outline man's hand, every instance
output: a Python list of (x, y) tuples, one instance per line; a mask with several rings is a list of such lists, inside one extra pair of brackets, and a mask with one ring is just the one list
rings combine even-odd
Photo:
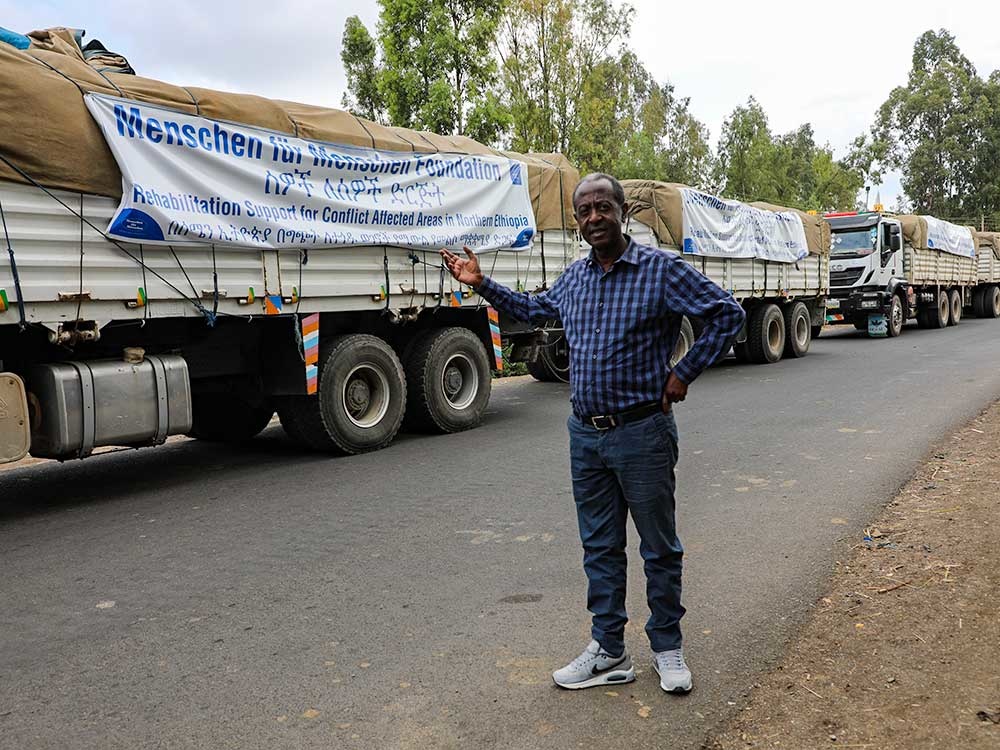
[(683, 383), (673, 372), (671, 372), (665, 385), (662, 397), (662, 408), (664, 413), (668, 413), (673, 403), (684, 401), (686, 397), (688, 388), (687, 384)]
[(475, 287), (481, 284), (484, 278), (477, 256), (468, 247), (464, 247), (467, 258), (462, 258), (444, 248), (439, 251), (447, 268), (456, 280), (463, 284)]

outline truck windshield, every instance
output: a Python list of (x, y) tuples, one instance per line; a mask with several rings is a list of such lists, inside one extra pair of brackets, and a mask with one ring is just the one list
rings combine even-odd
[(832, 240), (831, 256), (848, 256), (859, 257), (874, 253), (877, 236), (877, 226), (872, 228), (833, 232)]

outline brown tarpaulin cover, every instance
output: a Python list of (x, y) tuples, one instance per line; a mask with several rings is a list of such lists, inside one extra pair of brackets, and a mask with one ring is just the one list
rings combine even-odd
[(986, 247), (990, 248), (997, 259), (1000, 259), (1000, 233), (996, 232), (984, 232), (974, 231), (977, 248)]
[(926, 221), (919, 216), (915, 215), (898, 215), (894, 217), (900, 221), (905, 241), (914, 247), (921, 249), (927, 249), (927, 226)]
[[(173, 85), (133, 75), (99, 72), (86, 63), (70, 29), (31, 32), (32, 46), (23, 52), (0, 42), (0, 153), (39, 183), (48, 187), (120, 198), (122, 186), (120, 172), (100, 130), (86, 108), (82, 95), (93, 92), (174, 108), (187, 113), (269, 129), (312, 140), (397, 151), (505, 155), (525, 162), (528, 168), (529, 189), (538, 229), (575, 229), (571, 197), (580, 173), (560, 154), (513, 154), (493, 150), (466, 137), (441, 135), (379, 125), (343, 111), (247, 95)], [(0, 161), (0, 179), (25, 182), (19, 174)]]
[[(685, 185), (647, 180), (623, 180), (622, 184), (625, 191), (626, 201), (630, 204), (629, 215), (649, 226), (662, 244), (680, 246), (683, 237), (681, 188), (689, 187)], [(802, 218), (808, 249), (811, 254), (824, 255), (830, 252), (830, 228), (828, 223), (821, 217), (793, 209), (760, 202), (756, 202), (748, 205), (771, 211), (793, 211)]]

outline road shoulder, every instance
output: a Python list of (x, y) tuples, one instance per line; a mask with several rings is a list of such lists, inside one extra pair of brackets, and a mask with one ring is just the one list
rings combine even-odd
[(762, 748), (990, 748), (1000, 747), (1000, 545), (1000, 401), (942, 441), (835, 568), (829, 586), (800, 635), (793, 641), (781, 663), (750, 691), (740, 712), (702, 746), (707, 750)]

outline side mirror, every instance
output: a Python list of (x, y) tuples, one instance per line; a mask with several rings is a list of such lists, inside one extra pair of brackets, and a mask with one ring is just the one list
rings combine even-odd
[(889, 240), (890, 238), (889, 246), (892, 251), (897, 251), (902, 249), (902, 239), (899, 226), (894, 224), (889, 226)]

